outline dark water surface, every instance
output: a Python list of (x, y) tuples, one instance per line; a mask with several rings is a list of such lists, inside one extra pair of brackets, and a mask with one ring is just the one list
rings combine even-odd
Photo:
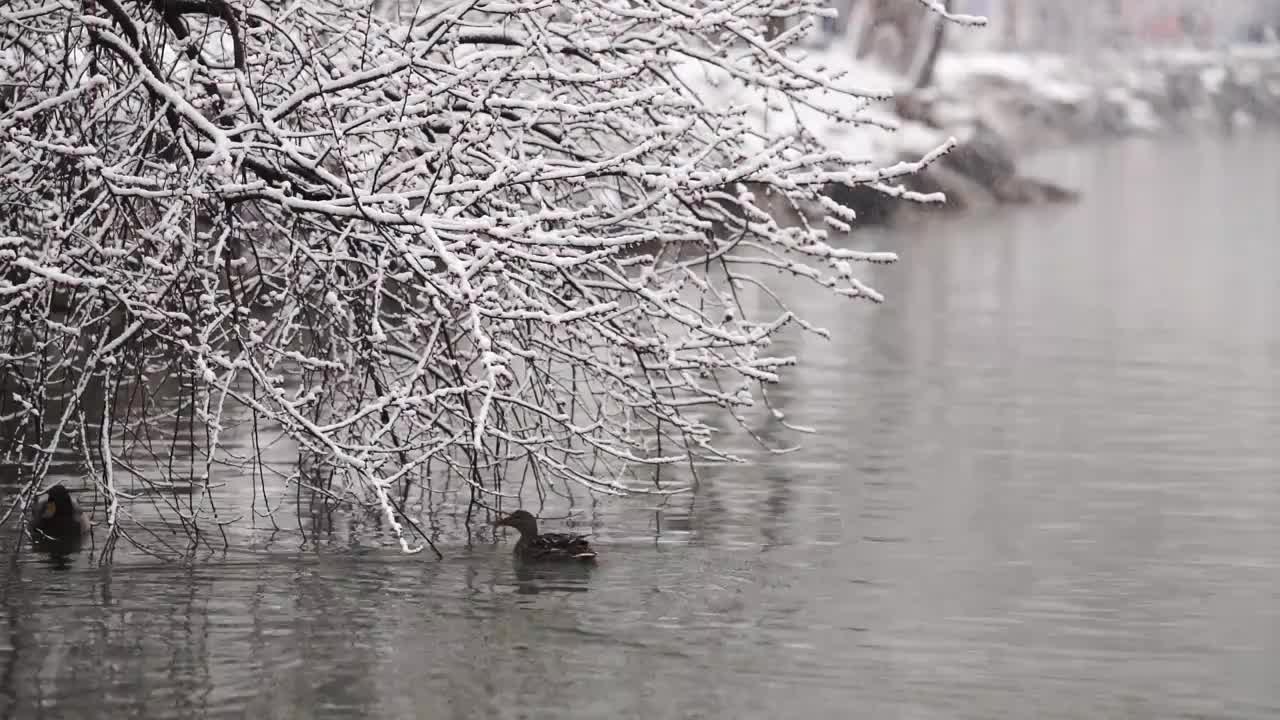
[(6, 553), (0, 587), (0, 717), (763, 718), (1259, 718), (1280, 716), (1280, 231), (1280, 140), (1255, 136), (1222, 140), (1136, 141), (1044, 159), (1044, 166), (1089, 189), (1079, 206), (1022, 210), (929, 223), (856, 241), (901, 252), (902, 264), (867, 271), (890, 303), (876, 308), (833, 302), (817, 292), (793, 293), (794, 309), (837, 334), (832, 342), (796, 335), (787, 342), (806, 363), (772, 398), (794, 421), (818, 428), (804, 451), (707, 472), (697, 493), (661, 503), (648, 498), (588, 504), (578, 521), (595, 532), (604, 560), (592, 573), (518, 574), (508, 554), (511, 538), (442, 533), (446, 560), (406, 555), (341, 526), (316, 545), (287, 530), (187, 564), (160, 563), (124, 549), (113, 567), (96, 568), (82, 555), (61, 571), (31, 553)]

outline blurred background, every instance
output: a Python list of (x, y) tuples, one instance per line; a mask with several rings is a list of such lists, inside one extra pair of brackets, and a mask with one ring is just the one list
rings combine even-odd
[(837, 0), (833, 5), (841, 10), (839, 17), (824, 23), (823, 33), (812, 40), (816, 44), (850, 51), (857, 57), (873, 57), (916, 79), (925, 74), (938, 45), (948, 50), (1044, 52), (1085, 55), (1102, 50), (1132, 50), (1148, 48), (1220, 48), (1230, 44), (1274, 42), (1280, 23), (1280, 0), (1092, 0), (1072, 3), (1055, 0), (950, 0), (948, 6), (952, 12), (986, 17), (990, 24), (981, 33), (950, 27), (919, 3), (894, 0)]
[[(427, 491), (405, 503), (446, 556), (403, 556), (380, 517), (315, 502), (265, 506), (252, 478), (228, 476), (219, 516), (238, 519), (227, 551), (216, 537), (175, 563), (122, 544), (111, 565), (96, 566), (92, 552), (54, 559), (23, 550), (16, 530), (0, 537), (0, 718), (153, 717), (852, 718), (1278, 718), (1280, 709), (1280, 301), (1280, 60), (1278, 0), (954, 0), (952, 11), (990, 16), (987, 29), (945, 26), (913, 0), (837, 0), (842, 14), (809, 41), (808, 50), (901, 91), (879, 110), (900, 128), (868, 140), (867, 128), (813, 127), (832, 143), (863, 143), (877, 161), (916, 158), (953, 134), (963, 145), (911, 184), (952, 198), (945, 209), (851, 195), (863, 221), (836, 244), (899, 252), (901, 263), (867, 268), (862, 278), (887, 296), (885, 305), (848, 304), (784, 274), (766, 279), (800, 317), (832, 332), (830, 341), (796, 329), (772, 350), (801, 362), (769, 396), (788, 421), (813, 430), (799, 435), (762, 410), (749, 430), (714, 416), (723, 446), (753, 462), (700, 468), (691, 493), (608, 500), (540, 489), (526, 499), (548, 529), (593, 532), (602, 562), (590, 572), (532, 572), (511, 563), (512, 538), (471, 521), (465, 485)], [(258, 449), (247, 423), (226, 428), (227, 448), (289, 464), (297, 451), (285, 442)], [(743, 286), (744, 307), (771, 307), (763, 292)], [(52, 477), (73, 486), (82, 476), (70, 459)], [(135, 518), (167, 501), (139, 493)], [(177, 406), (183, 387), (155, 389)]]

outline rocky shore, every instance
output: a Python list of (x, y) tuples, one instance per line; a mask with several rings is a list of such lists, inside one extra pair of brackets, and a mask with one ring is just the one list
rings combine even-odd
[[(1050, 178), (1031, 178), (1020, 173), (1018, 160), (1046, 148), (1069, 143), (1140, 134), (1227, 132), (1258, 126), (1280, 127), (1280, 46), (1254, 46), (1212, 51), (1170, 50), (1110, 55), (1087, 59), (1048, 55), (954, 54), (941, 58), (933, 87), (897, 95), (891, 106), (900, 129), (874, 143), (877, 162), (917, 161), (923, 153), (953, 136), (961, 142), (952, 152), (904, 184), (913, 191), (946, 193), (947, 204), (929, 206), (935, 212), (990, 205), (1072, 201), (1080, 190), (1060, 186)], [(855, 208), (864, 223), (883, 223), (912, 210), (913, 205), (868, 189), (833, 188), (831, 195)]]

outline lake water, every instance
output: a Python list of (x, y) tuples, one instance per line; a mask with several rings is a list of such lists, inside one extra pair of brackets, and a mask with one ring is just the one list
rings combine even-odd
[[(460, 531), (456, 517), (438, 522), (444, 558), (401, 555), (380, 535), (337, 520), (322, 533), (254, 531), (231, 551), (201, 553), (190, 563), (161, 563), (122, 546), (114, 565), (99, 568), (82, 554), (61, 570), (33, 553), (5, 551), (0, 582), (0, 717), (773, 718), (1259, 718), (1280, 716), (1280, 178), (1280, 141), (1271, 135), (1223, 139), (1125, 142), (1041, 159), (1041, 168), (1088, 190), (1079, 205), (975, 214), (858, 236), (855, 243), (899, 251), (901, 264), (868, 269), (866, 279), (889, 297), (884, 306), (840, 304), (817, 292), (792, 292), (796, 310), (837, 334), (832, 342), (796, 335), (783, 344), (806, 361), (771, 397), (793, 420), (819, 429), (799, 452), (706, 471), (697, 492), (658, 503), (653, 497), (580, 503), (575, 525), (593, 530), (603, 561), (592, 572), (517, 572), (509, 554), (512, 537)], [(795, 438), (765, 429), (780, 444)]]

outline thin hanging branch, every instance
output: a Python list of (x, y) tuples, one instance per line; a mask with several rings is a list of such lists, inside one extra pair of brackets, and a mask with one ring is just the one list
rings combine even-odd
[[(937, 158), (875, 170), (804, 133), (772, 134), (757, 107), (786, 105), (857, 125), (869, 92), (791, 52), (798, 31), (767, 37), (770, 21), (800, 22), (829, 12), (816, 0), (745, 3), (451, 2), (410, 21), (392, 23), (332, 0), (290, 5), (286, 11), (224, 0), (69, 5), (17, 0), (0, 9), (0, 369), (5, 378), (0, 460), (30, 468), (28, 493), (40, 485), (56, 453), (75, 450), (73, 407), (127, 406), (126, 417), (102, 423), (101, 483), (113, 535), (127, 536), (129, 485), (195, 483), (187, 499), (155, 501), (154, 511), (194, 535), (236, 521), (216, 516), (219, 492), (257, 492), (215, 475), (240, 459), (223, 437), (240, 422), (285, 437), (299, 448), (301, 464), (278, 476), (380, 511), (406, 551), (419, 549), (391, 495), (412, 481), (428, 489), (457, 479), (481, 502), (506, 494), (491, 479), (509, 467), (604, 494), (677, 491), (651, 477), (632, 484), (630, 471), (726, 455), (717, 449), (705, 408), (739, 417), (795, 358), (770, 354), (771, 339), (791, 325), (817, 333), (767, 291), (751, 306), (737, 297), (778, 271), (802, 278), (842, 299), (882, 299), (855, 276), (856, 263), (893, 262), (893, 254), (850, 250), (831, 243), (822, 223), (789, 223), (770, 208), (808, 208), (841, 229), (854, 218), (823, 195), (830, 185), (881, 187)], [(159, 448), (152, 429), (188, 423), (187, 468), (173, 462), (178, 432)], [(737, 87), (741, 105), (709, 103), (705, 87)]]

